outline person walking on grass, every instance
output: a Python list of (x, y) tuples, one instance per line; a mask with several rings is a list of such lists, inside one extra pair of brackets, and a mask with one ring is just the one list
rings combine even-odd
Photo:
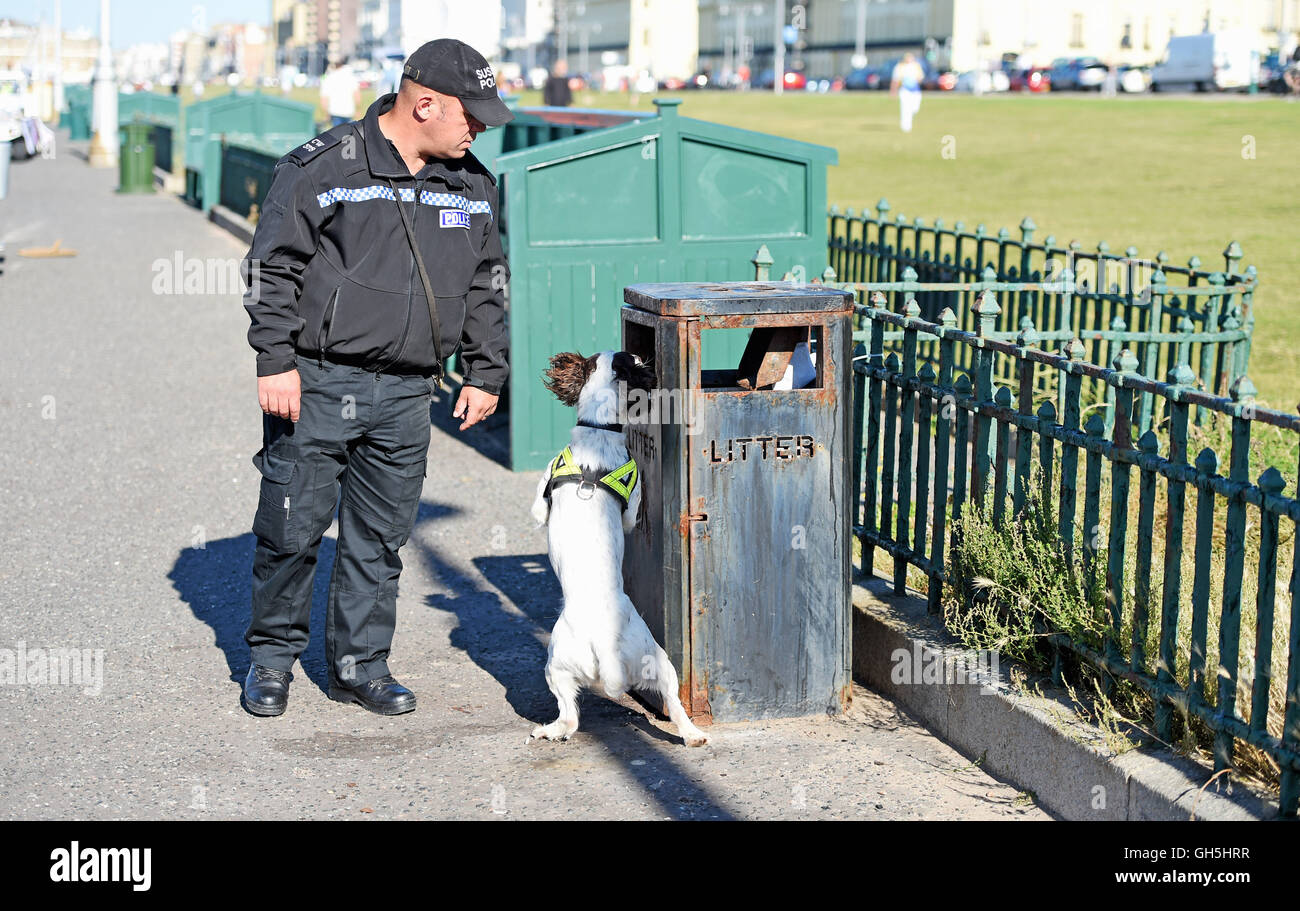
[(922, 92), (921, 86), (924, 78), (924, 71), (914, 55), (908, 52), (894, 68), (891, 80), (891, 96), (897, 96), (900, 104), (900, 125), (903, 132), (910, 133), (912, 129), (913, 119), (920, 107)]
[(566, 107), (572, 104), (572, 93), (569, 85), (567, 61), (561, 59), (555, 63), (552, 72), (546, 81), (543, 91), (543, 102), (545, 106), (558, 107)]
[(329, 71), (321, 81), (321, 103), (330, 119), (330, 126), (336, 127), (348, 122), (355, 120), (361, 97), (359, 83), (347, 60), (331, 64)]

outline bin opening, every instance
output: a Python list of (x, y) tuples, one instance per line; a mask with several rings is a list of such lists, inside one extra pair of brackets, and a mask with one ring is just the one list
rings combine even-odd
[(722, 333), (749, 332), (749, 337), (737, 367), (720, 369), (700, 369), (700, 387), (706, 389), (728, 389), (744, 391), (780, 391), (822, 388), (823, 378), (817, 356), (821, 343), (822, 327), (801, 325), (782, 327), (762, 327), (751, 330), (737, 329), (706, 329), (701, 332), (701, 364), (716, 362), (709, 354)]

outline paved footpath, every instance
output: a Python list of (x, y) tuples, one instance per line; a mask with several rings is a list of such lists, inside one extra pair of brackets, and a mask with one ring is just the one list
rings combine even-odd
[[(542, 676), (546, 640), (560, 606), (543, 534), (527, 515), (538, 473), (509, 473), (491, 456), (498, 444), (489, 429), (462, 434), (448, 426), (449, 401), (435, 402), (428, 478), (404, 570), (392, 668), (419, 695), (417, 712), (389, 719), (327, 700), (322, 642), (316, 635), (296, 672), (288, 712), (275, 720), (247, 715), (239, 705), (258, 475), (249, 459), (261, 444), (253, 359), (237, 286), (223, 293), (157, 293), (168, 289), (177, 258), (201, 261), (207, 287), (216, 292), (246, 247), (174, 197), (117, 195), (115, 173), (89, 169), (76, 144), (63, 143), (58, 160), (13, 164), (9, 199), (0, 201), (0, 239), (8, 246), (0, 292), (0, 649), (68, 648), (103, 650), (102, 688), (22, 679), (0, 687), (0, 818), (1047, 818), (876, 694), (857, 689), (848, 716), (713, 726), (710, 744), (696, 751), (682, 747), (669, 726), (633, 703), (583, 696), (581, 732), (569, 744), (526, 741), (533, 724), (553, 718), (555, 707)], [(322, 544), (312, 630), (322, 630), (325, 583), (335, 548), (333, 527)], [(76, 257), (23, 259), (18, 249), (61, 241)]]

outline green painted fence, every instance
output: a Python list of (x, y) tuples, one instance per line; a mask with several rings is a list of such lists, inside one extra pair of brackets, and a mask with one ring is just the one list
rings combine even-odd
[[(918, 295), (934, 288), (908, 293), (895, 313), (879, 291), (859, 310), (868, 339), (856, 349), (854, 487), (859, 492), (852, 528), (862, 544), (862, 568), (870, 572), (876, 548), (893, 557), (893, 584), (902, 594), (909, 565), (927, 577), (931, 609), (938, 609), (943, 583), (953, 583), (952, 554), (959, 548), (958, 523), (965, 511), (991, 508), (994, 528), (1035, 516), (1069, 555), (1081, 531), (1083, 566), (1104, 564), (1106, 641), (1091, 646), (1048, 630), (1051, 640), (1111, 675), (1139, 686), (1155, 702), (1155, 737), (1170, 742), (1173, 712), (1196, 718), (1212, 731), (1215, 770), (1232, 769), (1236, 744), (1243, 741), (1266, 753), (1280, 767), (1280, 814), (1294, 818), (1300, 799), (1300, 569), (1300, 466), (1270, 466), (1256, 476), (1251, 453), (1252, 430), (1269, 431), (1293, 445), (1300, 436), (1300, 416), (1257, 407), (1249, 378), (1237, 378), (1227, 399), (1196, 389), (1197, 376), (1186, 356), (1172, 367), (1165, 383), (1142, 375), (1140, 360), (1128, 346), (1118, 351), (1109, 369), (1087, 362), (1084, 340), (1071, 338), (1057, 353), (1030, 327), (1008, 340), (999, 329), (1004, 313), (993, 290), (972, 288), (974, 329), (963, 328), (955, 311), (945, 307), (931, 320), (922, 319)], [(1225, 474), (1212, 447), (1192, 455), (1192, 409), (1231, 425)], [(1082, 384), (1090, 379), (1114, 390), (1112, 427), (1098, 413), (1081, 422)], [(1289, 635), (1283, 647), (1274, 645), (1279, 581), (1289, 593)], [(1218, 668), (1211, 677), (1207, 665), (1211, 613), (1218, 625)], [(1243, 618), (1255, 629), (1253, 659), (1240, 668)], [(1281, 719), (1270, 722), (1270, 688), (1284, 680)], [(1035, 407), (1036, 375), (1045, 376), (1058, 392)], [(1150, 413), (1153, 401), (1160, 421), (1143, 431), (1138, 415)], [(937, 347), (937, 366), (920, 357), (923, 342)], [(1277, 578), (1279, 559), (1290, 556), (1290, 580)], [(886, 334), (901, 336), (898, 350), (885, 354)], [(1109, 518), (1102, 520), (1103, 493), (1109, 487)], [(1136, 494), (1136, 523), (1129, 528), (1130, 502)], [(1155, 520), (1157, 499), (1163, 503), (1162, 530)], [(1247, 538), (1258, 553), (1247, 567)], [(1189, 580), (1184, 578), (1185, 557), (1195, 564)], [(1213, 588), (1222, 590), (1217, 604), (1210, 603)], [(1290, 555), (1280, 550), (1290, 531)], [(1155, 562), (1154, 541), (1164, 552)], [(1181, 631), (1180, 615), (1191, 619)]]
[(513, 120), (501, 127), (488, 129), (477, 137), (473, 144), (473, 153), (489, 170), (498, 171), (497, 158), (502, 155), (599, 129), (631, 123), (653, 117), (654, 113), (643, 111), (611, 111), (595, 109), (539, 106), (520, 108), (508, 103), (515, 116)]
[(218, 202), (227, 209), (255, 222), (259, 216), (260, 208), (270, 187), (276, 164), (287, 150), (277, 144), (260, 143), (250, 137), (215, 143), (219, 153), (219, 164), (215, 171), (219, 182)]
[[(1206, 270), (1194, 255), (1185, 266), (1174, 265), (1163, 250), (1144, 260), (1133, 246), (1115, 254), (1104, 241), (1088, 252), (1077, 240), (1062, 245), (1051, 235), (1036, 243), (1037, 226), (1028, 217), (1021, 222), (1017, 238), (1005, 227), (991, 235), (982, 224), (969, 231), (962, 222), (946, 228), (942, 220), (907, 219), (900, 214), (891, 219), (889, 202), (881, 199), (874, 213), (831, 208), (828, 213), (829, 264), (841, 282), (857, 284), (860, 304), (866, 302), (863, 283), (889, 290), (891, 307), (900, 306), (905, 295), (915, 297), (925, 319), (934, 320), (945, 306), (953, 310), (961, 329), (974, 330), (974, 297), (988, 289), (996, 294), (1000, 309), (995, 331), (1010, 337), (1030, 322), (1045, 342), (1080, 338), (1094, 364), (1106, 362), (1123, 346), (1133, 351), (1145, 376), (1158, 379), (1179, 363), (1189, 363), (1203, 389), (1224, 395), (1234, 379), (1247, 373), (1254, 318), (1252, 303), (1258, 280), (1254, 266), (1242, 268), (1243, 251), (1234, 241), (1223, 250), (1223, 270)], [(935, 344), (922, 341), (922, 354), (932, 362), (936, 356)], [(971, 366), (969, 353), (958, 352), (963, 369)]]
[(314, 106), (253, 91), (232, 93), (196, 102), (185, 107), (185, 140), (186, 198), (207, 213), (219, 201), (222, 187), (221, 167), (223, 144), (241, 146), (257, 150), (279, 151), (276, 159), (295, 146), (308, 140), (317, 134), (314, 121)]
[(91, 139), (92, 92), (89, 84), (71, 84), (65, 86), (64, 94), (66, 110), (66, 125), (69, 130), (69, 139), (76, 141)]

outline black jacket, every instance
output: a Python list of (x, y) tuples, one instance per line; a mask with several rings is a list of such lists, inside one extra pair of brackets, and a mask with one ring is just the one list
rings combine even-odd
[(251, 319), (248, 340), (256, 352), (259, 377), (294, 369), (296, 352), (392, 373), (433, 374), (436, 361), (427, 301), (389, 180), (404, 201), (437, 301), (443, 357), (450, 356), (460, 343), (466, 383), (499, 395), (508, 374), (504, 306), (509, 273), (498, 230), (498, 196), (494, 176), (469, 152), (461, 159), (433, 159), (414, 177), (379, 128), (377, 116), (392, 107), (395, 96), (387, 94), (371, 105), (363, 120), (340, 125), (285, 155), (277, 165), (243, 269), (249, 289), (244, 300)]
[(568, 106), (572, 104), (572, 95), (567, 76), (561, 76), (553, 74), (546, 79), (543, 91), (543, 103), (547, 106)]

